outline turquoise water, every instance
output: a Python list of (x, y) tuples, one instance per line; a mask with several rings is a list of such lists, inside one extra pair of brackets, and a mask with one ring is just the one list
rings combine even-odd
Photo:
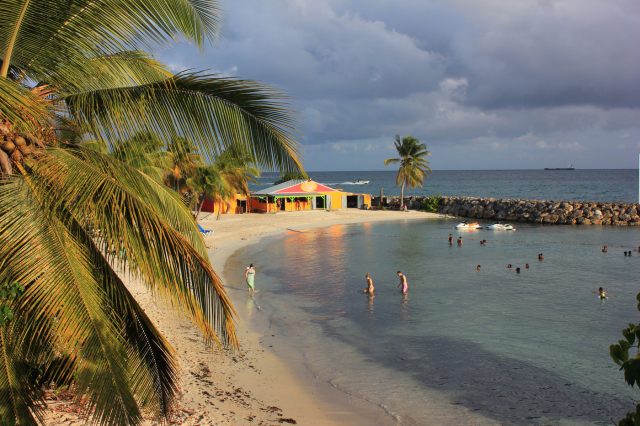
[[(466, 171), (440, 170), (433, 171), (426, 179), (424, 187), (406, 189), (406, 195), (427, 195), (436, 194), (486, 197), (561, 200), (638, 202), (638, 169), (594, 170), (579, 169), (572, 171), (517, 170), (470, 170)], [(310, 176), (319, 182), (331, 185), (348, 191), (369, 193), (378, 195), (382, 187), (385, 195), (399, 195), (400, 190), (395, 184), (396, 172), (390, 167), (388, 171), (330, 172), (309, 172)], [(258, 188), (263, 188), (272, 184), (277, 177), (273, 174), (267, 173), (259, 179)], [(352, 182), (358, 179), (369, 180), (368, 185), (348, 185), (343, 182)]]
[[(464, 412), (469, 423), (481, 422), (472, 415), (504, 424), (608, 424), (632, 408), (635, 392), (624, 383), (621, 373), (608, 357), (608, 345), (621, 338), (621, 329), (640, 318), (635, 301), (640, 275), (640, 229), (557, 226), (552, 227), (519, 225), (516, 232), (456, 232), (451, 220), (429, 220), (343, 226), (290, 234), (259, 247), (243, 249), (228, 263), (240, 282), (243, 263), (256, 263), (258, 294), (240, 312), (253, 315), (250, 321), (275, 335), (271, 343), (277, 352), (300, 359), (314, 374), (349, 395), (363, 398), (384, 408), (396, 420), (404, 424), (433, 424), (435, 415)], [(405, 299), (396, 288), (398, 268), (407, 274), (411, 291)], [(365, 272), (371, 272), (377, 286), (374, 299), (362, 294)], [(464, 247), (448, 247), (448, 233), (464, 238)], [(610, 298), (602, 304), (594, 293), (600, 285), (608, 290)], [(523, 269), (519, 275), (505, 267), (508, 262)], [(632, 257), (624, 257), (623, 251), (635, 248)], [(601, 245), (608, 244), (609, 253), (600, 252)], [(539, 252), (544, 253), (545, 261), (536, 260)], [(486, 247), (479, 244), (481, 239), (488, 239)]]

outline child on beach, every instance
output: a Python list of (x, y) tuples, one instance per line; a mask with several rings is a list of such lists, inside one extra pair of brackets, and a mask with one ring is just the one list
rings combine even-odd
[(246, 282), (249, 288), (249, 293), (253, 294), (255, 291), (254, 285), (255, 275), (256, 272), (252, 263), (245, 269), (245, 274), (244, 274)]
[(371, 295), (373, 295), (375, 291), (375, 289), (373, 281), (369, 273), (367, 272), (365, 276), (367, 286), (368, 287), (363, 290), (363, 293)]
[(399, 284), (396, 286), (401, 289), (401, 293), (406, 294), (408, 293), (408, 282), (406, 277), (401, 271), (397, 271), (397, 275), (399, 278)]

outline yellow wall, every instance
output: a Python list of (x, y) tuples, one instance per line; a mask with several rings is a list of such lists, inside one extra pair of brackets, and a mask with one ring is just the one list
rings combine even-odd
[[(364, 196), (363, 203), (370, 207), (371, 205), (371, 194), (361, 194), (349, 193), (341, 191), (337, 191), (335, 192), (327, 192), (322, 194), (331, 199), (331, 209), (336, 210), (346, 208), (343, 204), (343, 197), (350, 195), (360, 195)], [(293, 202), (288, 199), (281, 199), (283, 203), (286, 202), (284, 211), (290, 212), (295, 211), (306, 211), (312, 209), (312, 200), (300, 199), (299, 203)], [(249, 211), (265, 213), (267, 212), (267, 205), (266, 200), (261, 200), (256, 197), (251, 197), (249, 201)], [(273, 213), (281, 211), (277, 206), (276, 203), (271, 201), (268, 206), (268, 212)], [(235, 206), (235, 199), (232, 204)]]

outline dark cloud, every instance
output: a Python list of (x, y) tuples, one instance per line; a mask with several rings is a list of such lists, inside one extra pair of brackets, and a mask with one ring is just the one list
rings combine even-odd
[[(394, 2), (383, 0), (239, 0), (223, 2), (224, 24), (220, 40), (202, 54), (195, 49), (182, 45), (159, 55), (175, 69), (198, 68), (259, 80), (283, 89), (292, 97), (292, 104), (298, 114), (307, 167), (318, 170), (333, 167), (335, 153), (359, 153), (359, 169), (382, 168), (381, 160), (389, 156), (393, 134), (413, 134), (430, 144), (435, 168), (501, 168), (540, 167), (554, 161), (586, 167), (634, 167), (640, 145), (640, 53), (635, 46), (640, 38), (640, 3), (634, 0), (522, 0), (515, 2), (500, 0), (405, 0)], [(354, 168), (352, 159), (335, 167)], [(461, 153), (473, 153), (471, 158), (460, 157)]]

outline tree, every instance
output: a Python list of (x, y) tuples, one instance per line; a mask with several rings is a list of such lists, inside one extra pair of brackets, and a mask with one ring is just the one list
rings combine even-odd
[(183, 37), (201, 46), (216, 35), (218, 16), (215, 0), (3, 0), (0, 5), (3, 23), (0, 27), (0, 243), (0, 282), (18, 283), (25, 293), (8, 304), (14, 318), (0, 329), (0, 419), (7, 424), (35, 424), (44, 406), (24, 366), (43, 366), (53, 383), (73, 383), (76, 393), (87, 401), (86, 409), (97, 423), (119, 425), (139, 424), (143, 410), (166, 420), (177, 393), (177, 364), (174, 350), (148, 318), (116, 272), (121, 268), (192, 319), (207, 340), (235, 348), (234, 310), (220, 280), (208, 261), (205, 245), (192, 216), (179, 196), (126, 161), (82, 145), (91, 139), (132, 158), (144, 151), (138, 145), (123, 143), (141, 132), (155, 133), (166, 146), (175, 136), (190, 139), (205, 158), (213, 158), (229, 146), (240, 149), (262, 166), (288, 171), (301, 169), (296, 143), (292, 137), (293, 122), (279, 92), (258, 83), (195, 72), (173, 74), (141, 49)]
[[(631, 386), (640, 386), (640, 324), (630, 324), (622, 332), (624, 339), (619, 340), (616, 344), (610, 345), (609, 351), (612, 359), (624, 372), (624, 378), (627, 384)], [(635, 411), (627, 413), (626, 417), (620, 420), (618, 426), (636, 426), (640, 424), (640, 404), (637, 404)], [(640, 310), (640, 292), (636, 298), (638, 302), (638, 310)], [(635, 354), (630, 354), (631, 348), (635, 348)]]
[(280, 176), (280, 178), (274, 182), (274, 185), (278, 185), (278, 184), (286, 182), (290, 180), (304, 180), (308, 179), (308, 175), (306, 173), (302, 172), (287, 172)]
[(198, 217), (202, 209), (204, 203), (207, 198), (211, 199), (216, 203), (221, 203), (233, 195), (233, 191), (229, 184), (224, 177), (214, 165), (208, 166), (201, 166), (196, 169), (193, 177), (189, 178), (188, 183), (189, 187), (193, 188), (195, 196), (192, 197), (191, 208), (196, 211), (195, 217)]
[[(192, 205), (192, 209), (196, 210), (196, 219), (199, 214), (206, 198), (212, 199), (215, 203), (222, 204), (237, 194), (249, 196), (250, 191), (248, 186), (249, 182), (254, 181), (259, 174), (259, 170), (254, 166), (252, 160), (247, 156), (233, 150), (227, 150), (215, 159), (214, 164), (210, 166), (201, 166), (196, 169), (193, 177), (187, 180), (187, 185), (194, 190), (196, 195), (193, 199)], [(218, 219), (222, 210), (218, 209)]]
[[(164, 149), (164, 144), (157, 135), (149, 132), (141, 132), (128, 139), (115, 145), (111, 154), (119, 160), (126, 163), (132, 167), (160, 182), (165, 178), (166, 172), (171, 166), (173, 162), (173, 157), (172, 153)], [(107, 152), (106, 147), (102, 152)]]
[(395, 164), (399, 163), (400, 165), (396, 178), (396, 184), (401, 186), (400, 207), (404, 207), (404, 192), (405, 186), (413, 187), (422, 186), (427, 173), (431, 171), (427, 157), (431, 154), (426, 145), (419, 142), (419, 140), (411, 136), (406, 136), (401, 139), (397, 134), (394, 144), (399, 156), (398, 158), (390, 158), (383, 161), (385, 165)]
[(165, 183), (177, 192), (187, 199), (189, 199), (191, 190), (187, 183), (189, 178), (193, 176), (200, 167), (204, 166), (204, 161), (202, 157), (198, 152), (192, 141), (186, 138), (180, 137), (174, 137), (170, 142), (167, 149), (170, 154), (170, 165), (169, 169), (165, 174)]

